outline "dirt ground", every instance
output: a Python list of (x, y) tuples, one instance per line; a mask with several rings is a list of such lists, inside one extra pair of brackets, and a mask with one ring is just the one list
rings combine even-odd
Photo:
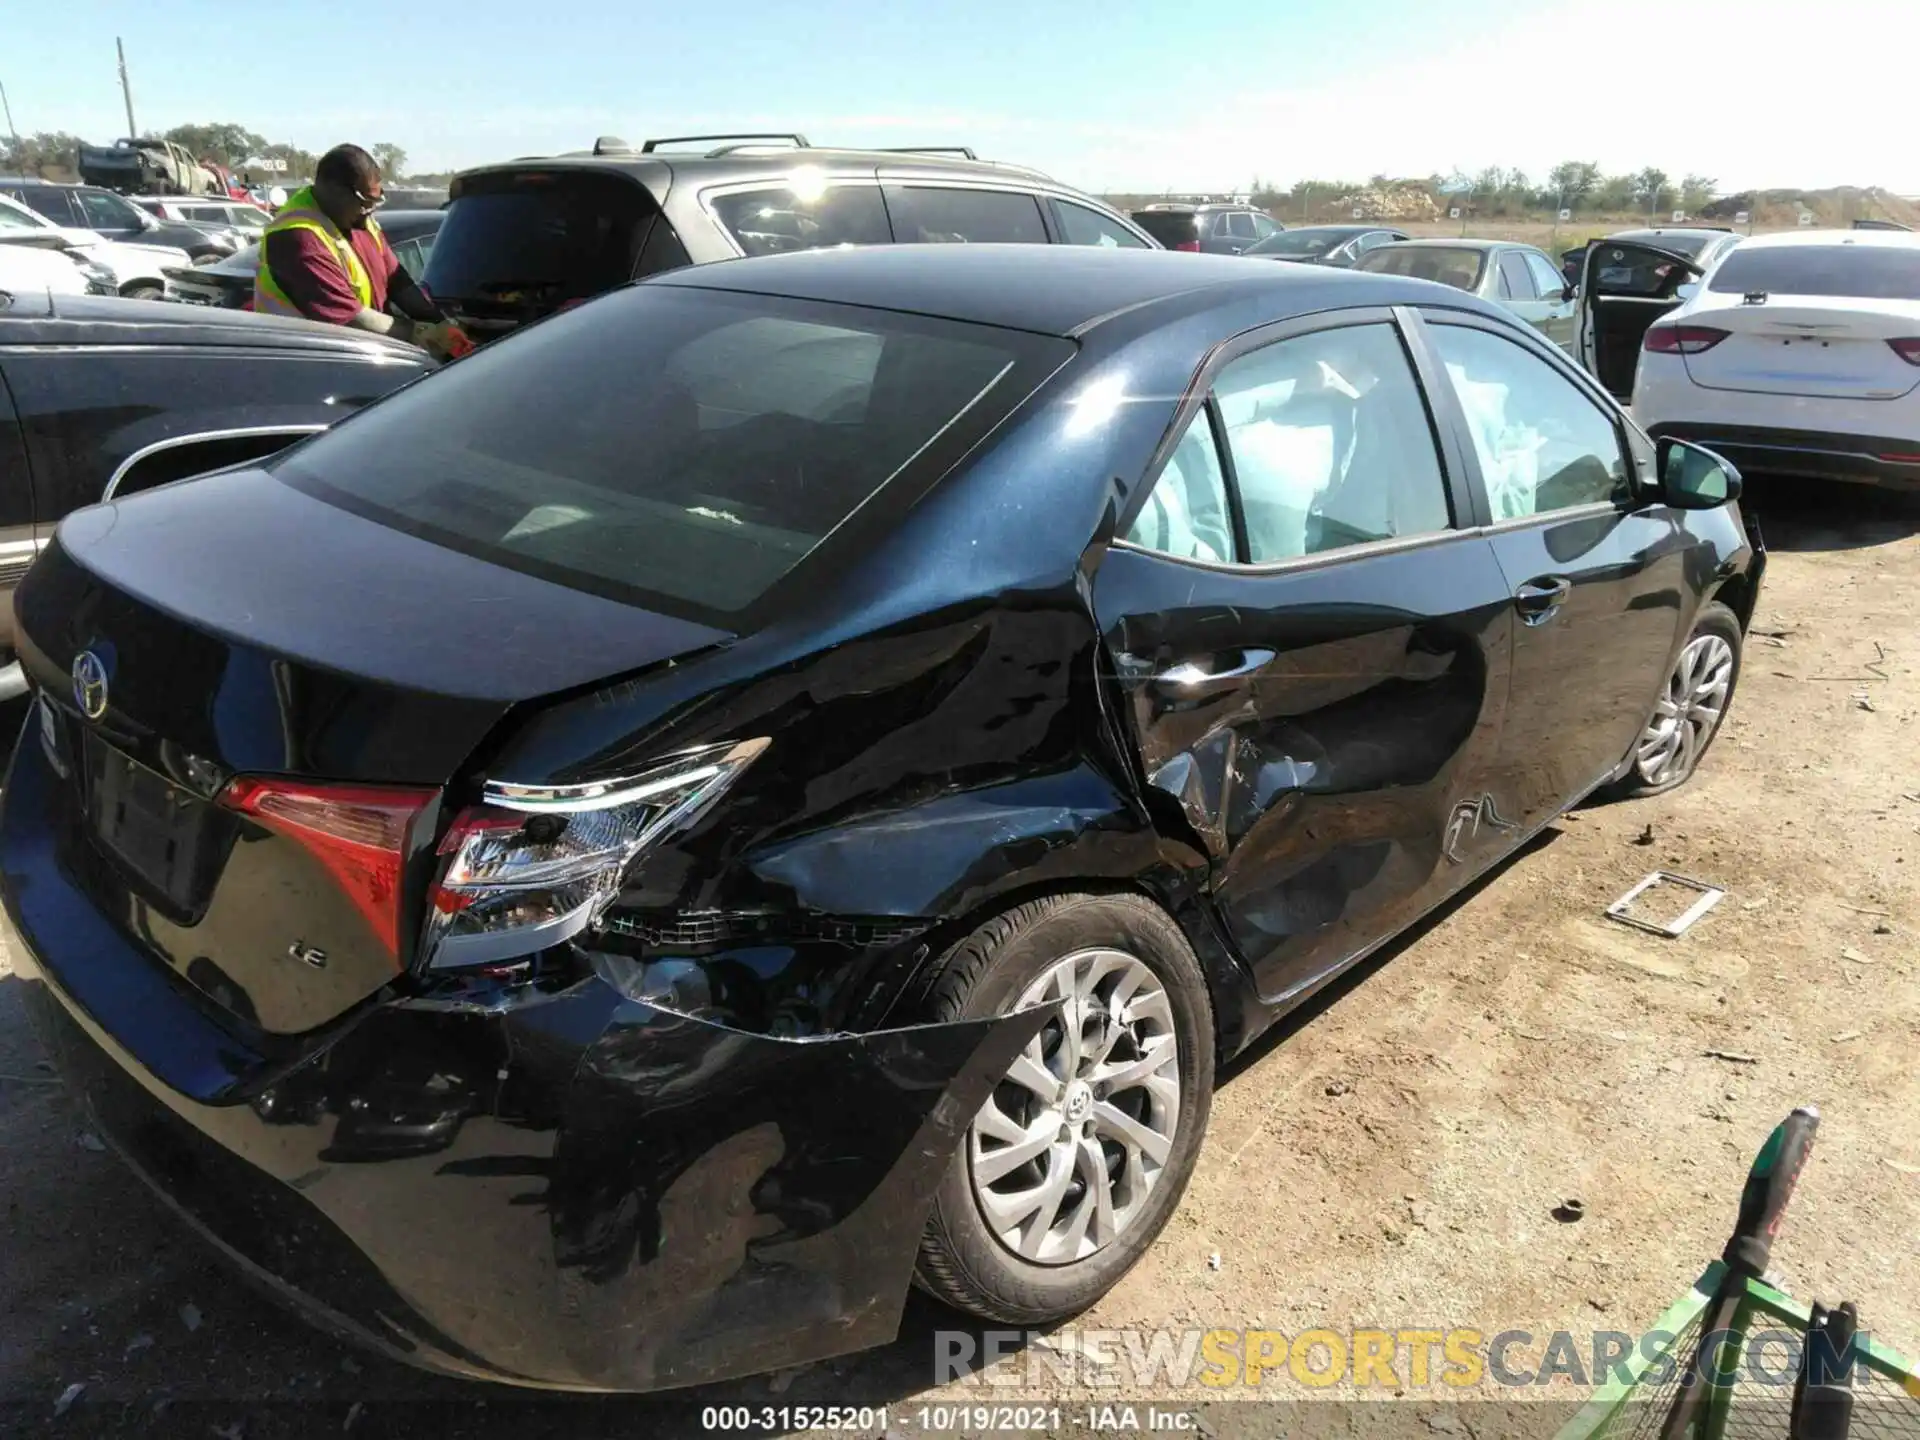
[[(1696, 782), (1675, 796), (1579, 811), (1423, 928), (1370, 962), (1225, 1077), (1191, 1192), (1147, 1260), (1074, 1329), (1383, 1327), (1547, 1332), (1643, 1331), (1720, 1251), (1752, 1151), (1793, 1104), (1818, 1103), (1825, 1124), (1775, 1254), (1788, 1287), (1803, 1298), (1856, 1299), (1872, 1331), (1901, 1348), (1920, 1349), (1920, 1256), (1908, 1242), (1920, 1205), (1920, 1081), (1913, 1064), (1920, 1012), (1912, 935), (1920, 923), (1920, 770), (1914, 721), (1920, 702), (1920, 504), (1778, 481), (1752, 493), (1774, 554), (1730, 721)], [(0, 977), (0, 1429), (13, 1434), (214, 1434), (233, 1440), (312, 1434), (561, 1437), (695, 1432), (700, 1415), (653, 1400), (531, 1399), (424, 1377), (335, 1345), (241, 1288), (110, 1156), (91, 1149), (24, 1023), (17, 984)], [(912, 1434), (927, 1400), (1063, 1402), (1073, 1432), (1086, 1402), (1217, 1400), (1205, 1386), (1079, 1390), (1059, 1380), (994, 1392), (975, 1379), (932, 1391), (935, 1332), (958, 1322), (916, 1298), (899, 1343), (866, 1356), (694, 1393), (705, 1404), (889, 1406), (893, 1434)], [(1728, 897), (1681, 940), (1667, 940), (1604, 921), (1605, 904), (1656, 866), (1723, 884)], [(1426, 1408), (1438, 1434), (1538, 1433), (1553, 1426), (1453, 1419)], [(1585, 1219), (1561, 1224), (1550, 1212), (1569, 1197), (1584, 1202)], [(1411, 1385), (1397, 1413), (1447, 1393)], [(1340, 1433), (1379, 1433), (1349, 1406)], [(87, 1387), (56, 1420), (56, 1401), (71, 1384)], [(1233, 1433), (1233, 1412), (1214, 1411), (1210, 1432)], [(1269, 1412), (1246, 1433), (1283, 1433)]]

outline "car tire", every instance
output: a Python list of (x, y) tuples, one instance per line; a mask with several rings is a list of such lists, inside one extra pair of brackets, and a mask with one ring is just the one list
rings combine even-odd
[[(1678, 788), (1690, 779), (1721, 729), (1735, 693), (1742, 659), (1743, 635), (1738, 617), (1726, 605), (1714, 600), (1703, 606), (1647, 721), (1628, 756), (1624, 773), (1612, 788), (1616, 798), (1653, 796)], [(1706, 696), (1718, 696), (1717, 713), (1708, 721), (1699, 702)]]
[(151, 282), (134, 282), (123, 288), (121, 292), (123, 298), (139, 300), (156, 301), (164, 298), (164, 287), (159, 284)]
[[(1197, 1160), (1211, 1104), (1216, 1037), (1207, 983), (1189, 943), (1167, 913), (1140, 896), (1075, 894), (1036, 900), (996, 916), (943, 954), (923, 982), (923, 1009), (931, 1020), (995, 1017), (1074, 989), (1080, 996), (1061, 1017), (1078, 1028), (1081, 1044), (1070, 1050), (1066, 1024), (1051, 1021), (1022, 1059), (1038, 1059), (1058, 1087), (1052, 1104), (1014, 1076), (1035, 1073), (1016, 1064), (969, 1126), (938, 1185), (916, 1265), (915, 1284), (958, 1309), (984, 1319), (1025, 1326), (1052, 1322), (1086, 1309), (1133, 1267), (1175, 1210)], [(1053, 1191), (1055, 1221), (1043, 1224), (1044, 1201), (1021, 1223), (1005, 1223), (1021, 1193), (1043, 1193), (1064, 1169), (1066, 1189)], [(1110, 1092), (1098, 1077), (1128, 1069), (1152, 1073)], [(1046, 1149), (1002, 1175), (1009, 1154), (1045, 1138)], [(1093, 1189), (1104, 1172), (1105, 1206)]]

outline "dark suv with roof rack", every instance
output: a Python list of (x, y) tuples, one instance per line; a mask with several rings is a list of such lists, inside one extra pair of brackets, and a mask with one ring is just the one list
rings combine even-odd
[(1106, 206), (1027, 167), (981, 159), (963, 146), (857, 150), (814, 146), (801, 134), (678, 136), (647, 141), (639, 147), (605, 136), (588, 152), (525, 158), (457, 175), (424, 282), (437, 301), (478, 339), (485, 340), (630, 281), (677, 267), (740, 257), (848, 245), (937, 242), (1074, 244), (1158, 249), (1151, 235)]
[(1156, 202), (1130, 212), (1130, 218), (1168, 249), (1208, 254), (1240, 254), (1259, 242), (1280, 233), (1285, 227), (1251, 203), (1236, 201)]

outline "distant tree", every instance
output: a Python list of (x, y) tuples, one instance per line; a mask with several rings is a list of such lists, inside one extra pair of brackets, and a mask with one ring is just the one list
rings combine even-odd
[(1690, 214), (1701, 211), (1711, 204), (1717, 193), (1717, 183), (1715, 179), (1696, 174), (1688, 174), (1680, 184), (1681, 206)]
[(1595, 207), (1600, 210), (1610, 212), (1626, 209), (1632, 206), (1636, 197), (1636, 177), (1625, 175), (1603, 177), (1593, 195)]
[(392, 142), (379, 142), (370, 147), (371, 152), (385, 177), (398, 180), (404, 177), (407, 158), (407, 152), (400, 146)]
[(210, 122), (201, 124), (185, 124), (176, 126), (164, 132), (163, 138), (183, 146), (198, 158), (209, 159), (231, 168), (242, 165), (246, 160), (260, 154), (268, 143), (263, 137), (239, 124), (230, 122)]
[[(318, 159), (313, 153), (292, 145), (270, 142), (261, 147), (258, 158), (283, 160), (286, 168), (275, 176), (276, 182), (283, 180), (310, 180)], [(264, 177), (256, 176), (256, 181)]]
[(1555, 198), (1566, 208), (1577, 209), (1598, 191), (1603, 181), (1601, 169), (1597, 163), (1567, 161), (1555, 166), (1548, 176), (1546, 188), (1552, 191)]
[(17, 141), (10, 135), (0, 139), (0, 172), (38, 177), (60, 178), (77, 174), (77, 151), (82, 142), (79, 137), (66, 132), (43, 132), (20, 136)]
[(1650, 213), (1663, 209), (1670, 194), (1670, 178), (1665, 172), (1653, 167), (1647, 167), (1635, 175), (1632, 181), (1634, 196)]

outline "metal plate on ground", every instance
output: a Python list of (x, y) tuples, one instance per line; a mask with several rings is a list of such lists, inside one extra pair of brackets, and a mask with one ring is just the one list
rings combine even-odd
[[(1669, 938), (1678, 938), (1722, 900), (1726, 893), (1723, 888), (1671, 872), (1658, 870), (1651, 872), (1606, 908), (1605, 916), (1620, 923)], [(1669, 885), (1696, 892), (1699, 898), (1674, 920), (1663, 924), (1632, 913), (1633, 906), (1648, 892)]]

